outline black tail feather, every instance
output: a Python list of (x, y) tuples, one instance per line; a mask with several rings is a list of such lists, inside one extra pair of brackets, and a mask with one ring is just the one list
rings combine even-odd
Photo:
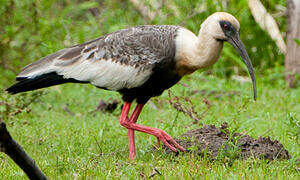
[(77, 83), (86, 83), (88, 82), (80, 81), (71, 78), (69, 79), (64, 79), (62, 75), (58, 75), (56, 72), (52, 72), (50, 73), (41, 75), (34, 78), (23, 78), (25, 77), (18, 78), (15, 80), (19, 81), (7, 89), (5, 90), (7, 91), (11, 94), (17, 94), (17, 93), (29, 91), (42, 88), (48, 87), (65, 83), (70, 83), (68, 82)]

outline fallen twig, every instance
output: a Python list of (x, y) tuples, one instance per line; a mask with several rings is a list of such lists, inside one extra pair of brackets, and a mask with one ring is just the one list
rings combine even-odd
[[(191, 118), (194, 120), (193, 124), (196, 124), (200, 122), (200, 121), (205, 115), (208, 111), (211, 106), (210, 102), (206, 99), (204, 97), (203, 102), (207, 105), (207, 109), (199, 115), (197, 115), (199, 114), (195, 111), (194, 106), (189, 98), (186, 97), (184, 98), (173, 95), (172, 99), (171, 96), (171, 92), (169, 89), (168, 94), (169, 92), (169, 98), (168, 100), (171, 106), (172, 106), (177, 110), (186, 114)], [(185, 107), (180, 101), (182, 101), (183, 100), (189, 103), (190, 106), (189, 107)]]
[(152, 174), (147, 178), (151, 178), (158, 174), (158, 175), (162, 175), (161, 174), (156, 168), (154, 168)]
[(43, 180), (47, 179), (46, 177), (37, 166), (32, 158), (28, 156), (24, 150), (11, 136), (7, 130), (6, 125), (1, 119), (0, 121), (0, 151), (3, 152), (9, 156), (26, 174), (29, 179), (43, 179)]
[(63, 111), (64, 110), (70, 115), (74, 116), (75, 114), (76, 113), (72, 112), (66, 104), (63, 104), (62, 107)]

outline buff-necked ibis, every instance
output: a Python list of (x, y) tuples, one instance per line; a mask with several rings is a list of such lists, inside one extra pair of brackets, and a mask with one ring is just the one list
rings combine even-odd
[[(210, 16), (203, 22), (198, 37), (187, 29), (183, 27), (172, 25), (151, 25), (139, 26), (121, 30), (102, 36), (99, 38), (82, 44), (63, 49), (53, 54), (47, 56), (25, 67), (16, 79), (18, 82), (7, 89), (9, 93), (14, 94), (70, 82), (75, 83), (89, 83), (99, 88), (114, 91), (118, 91), (122, 96), (124, 103), (120, 119), (120, 124), (128, 129), (129, 147), (129, 158), (135, 159), (136, 152), (134, 138), (134, 131), (138, 131), (153, 135), (157, 137), (159, 143), (161, 141), (174, 152), (186, 150), (181, 146), (166, 133), (159, 129), (148, 127), (142, 125), (136, 124), (138, 117), (145, 103), (152, 97), (161, 95), (163, 91), (173, 86), (185, 75), (190, 74), (199, 69), (204, 68), (213, 64), (218, 60), (225, 41), (229, 42), (238, 52), (247, 66), (253, 83), (254, 99), (256, 99), (256, 83), (252, 65), (244, 46), (241, 41), (239, 36), (240, 32), (240, 27), (239, 23), (235, 17), (225, 12), (217, 12)], [(137, 105), (130, 117), (128, 116), (131, 104), (136, 99)]]

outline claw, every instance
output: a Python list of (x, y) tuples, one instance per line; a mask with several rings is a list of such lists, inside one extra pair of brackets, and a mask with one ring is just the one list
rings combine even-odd
[(159, 150), (160, 146), (160, 140), (157, 136), (157, 147)]
[(172, 151), (177, 153), (178, 152), (177, 149), (179, 149), (179, 150), (184, 152), (187, 150), (180, 145), (170, 136), (165, 132), (161, 130), (159, 130), (160, 132), (159, 131), (159, 136), (156, 137), (159, 138), (168, 148), (172, 150)]
[(173, 139), (171, 140), (173, 141), (172, 144), (181, 151), (184, 152), (187, 150), (179, 144)]

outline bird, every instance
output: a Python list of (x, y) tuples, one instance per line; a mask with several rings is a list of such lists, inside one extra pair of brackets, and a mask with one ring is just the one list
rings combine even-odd
[[(121, 125), (128, 129), (129, 153), (129, 159), (136, 160), (135, 136), (134, 132), (137, 131), (153, 135), (157, 138), (158, 147), (162, 141), (166, 147), (175, 152), (186, 152), (187, 150), (179, 144), (168, 134), (163, 130), (142, 125), (137, 124), (137, 120), (145, 104), (153, 97), (158, 96), (181, 80), (185, 76), (191, 74), (197, 70), (208, 67), (216, 63), (220, 56), (224, 42), (228, 42), (235, 48), (242, 58), (247, 67), (252, 80), (253, 92), (254, 100), (256, 100), (256, 82), (252, 63), (240, 38), (240, 25), (238, 20), (232, 15), (226, 12), (215, 12), (206, 18), (201, 25), (198, 36), (186, 28), (181, 26), (173, 25), (142, 25), (119, 30), (102, 36), (96, 39), (80, 44), (60, 50), (28, 65), (17, 75), (15, 84), (5, 90), (11, 94), (15, 94), (61, 84), (68, 83), (89, 83), (101, 89), (112, 91), (116, 91), (120, 93), (124, 102), (119, 121)], [(129, 113), (130, 109), (133, 102), (137, 103), (130, 116)]]

